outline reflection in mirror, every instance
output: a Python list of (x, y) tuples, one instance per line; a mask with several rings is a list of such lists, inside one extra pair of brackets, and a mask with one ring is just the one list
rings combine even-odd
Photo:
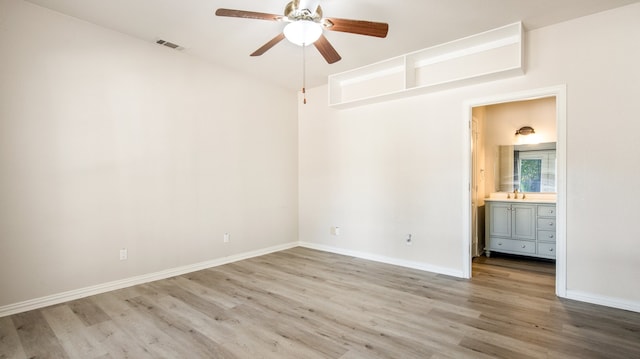
[(499, 183), (497, 187), (502, 192), (511, 192), (517, 189), (519, 192), (556, 192), (556, 142), (545, 143), (526, 145), (514, 145), (500, 146), (499, 151), (500, 160), (499, 165)]

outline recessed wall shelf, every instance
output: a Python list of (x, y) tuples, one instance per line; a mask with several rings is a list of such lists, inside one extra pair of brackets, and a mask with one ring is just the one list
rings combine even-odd
[(421, 93), (438, 91), (450, 88), (524, 74), (523, 59), (523, 30), (521, 21), (512, 24), (460, 39), (407, 54), (355, 69), (329, 76), (328, 86), (329, 92), (329, 105), (333, 107), (344, 108), (409, 96)]

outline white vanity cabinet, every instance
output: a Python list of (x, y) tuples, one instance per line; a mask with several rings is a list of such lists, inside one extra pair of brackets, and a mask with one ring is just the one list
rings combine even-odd
[(490, 257), (491, 251), (555, 259), (555, 203), (536, 203), (513, 200), (511, 201), (486, 201), (486, 245), (485, 252)]

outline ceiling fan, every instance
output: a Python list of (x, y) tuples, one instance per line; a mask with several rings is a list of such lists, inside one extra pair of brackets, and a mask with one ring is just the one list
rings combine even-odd
[(288, 23), (282, 32), (253, 52), (250, 56), (260, 56), (285, 38), (294, 43), (301, 46), (307, 46), (313, 44), (329, 64), (339, 61), (341, 57), (323, 34), (323, 30), (343, 32), (385, 38), (388, 31), (388, 24), (379, 22), (323, 17), (323, 13), (318, 0), (291, 0), (284, 9), (284, 15), (279, 15), (257, 12), (221, 8), (216, 10), (216, 15), (221, 16), (284, 22)]

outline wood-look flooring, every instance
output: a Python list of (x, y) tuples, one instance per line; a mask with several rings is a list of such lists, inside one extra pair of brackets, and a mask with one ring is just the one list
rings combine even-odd
[(292, 249), (167, 279), (10, 316), (0, 318), (0, 358), (398, 358), (640, 358), (640, 314), (572, 301), (558, 299), (554, 294), (554, 275), (548, 270), (528, 270), (499, 263), (489, 264), (482, 260), (473, 263), (474, 279), (466, 280), (297, 247)]

